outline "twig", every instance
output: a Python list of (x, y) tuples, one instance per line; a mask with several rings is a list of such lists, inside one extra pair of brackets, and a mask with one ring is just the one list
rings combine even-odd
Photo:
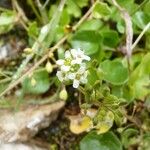
[(17, 1), (18, 0), (12, 0), (14, 6), (18, 11), (22, 17), (23, 21), (26, 23), (29, 21), (22, 9), (20, 7)]
[(96, 1), (95, 4), (92, 5), (92, 6), (86, 13), (78, 22), (73, 28), (73, 30), (76, 30), (83, 22), (91, 13), (94, 7), (95, 7)]
[(45, 9), (45, 8), (48, 4), (50, 0), (45, 0), (47, 1), (43, 4), (42, 8)]
[(122, 18), (124, 19), (126, 27), (126, 52), (128, 60), (129, 60), (130, 56), (131, 58), (132, 52), (132, 47), (131, 49), (132, 45), (133, 35), (132, 22), (130, 16), (126, 10), (119, 5), (116, 1), (117, 0), (112, 0), (113, 3), (118, 9), (121, 13), (122, 14)]
[(144, 28), (143, 30), (137, 38), (133, 44), (131, 48), (133, 50), (140, 40), (145, 33), (150, 27), (150, 21)]
[(144, 6), (145, 6), (145, 4), (150, 0), (144, 0), (135, 10), (131, 13), (131, 17), (133, 15), (140, 9)]
[[(24, 74), (19, 78), (11, 84), (9, 85), (7, 89), (5, 89), (1, 94), (0, 92), (0, 97), (1, 97), (6, 94), (6, 93), (12, 89), (17, 85), (23, 80), (30, 74), (40, 65), (46, 60), (47, 60), (48, 56), (48, 54), (45, 54), (35, 65)], [(69, 34), (67, 35), (66, 35), (59, 41), (58, 42), (54, 47), (50, 48), (50, 51), (47, 53), (52, 52), (54, 52), (58, 47), (66, 41), (70, 34)], [(87, 17), (85, 17), (89, 15), (86, 15), (92, 12), (92, 10), (90, 7), (90, 11), (86, 11), (88, 12), (78, 21), (81, 23), (78, 23), (72, 28), (76, 29), (85, 21)]]

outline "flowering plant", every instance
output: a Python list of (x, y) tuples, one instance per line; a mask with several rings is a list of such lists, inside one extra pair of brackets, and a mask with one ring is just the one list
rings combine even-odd
[(61, 59), (57, 61), (57, 65), (59, 65), (60, 70), (56, 72), (58, 73), (56, 74), (59, 80), (64, 83), (69, 81), (73, 82), (73, 86), (74, 88), (78, 88), (79, 86), (79, 84), (86, 84), (87, 82), (87, 77), (88, 73), (87, 66), (85, 62), (86, 61), (90, 61), (90, 57), (84, 54), (84, 52), (80, 49), (78, 47), (77, 51), (76, 49), (67, 50), (65, 53), (65, 59)]

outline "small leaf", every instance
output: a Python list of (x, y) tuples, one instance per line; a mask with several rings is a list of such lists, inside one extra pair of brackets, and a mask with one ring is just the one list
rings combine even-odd
[(109, 47), (116, 47), (119, 42), (119, 37), (117, 32), (113, 30), (108, 29), (106, 30), (107, 29), (103, 30), (100, 32), (103, 38), (103, 41), (104, 45), (108, 46)]
[[(48, 76), (48, 72), (45, 70), (44, 71), (38, 71), (33, 74), (32, 79), (28, 77), (27, 78), (25, 78), (25, 80), (23, 81), (22, 86), (23, 86), (23, 90), (25, 93), (31, 93), (31, 94), (42, 94), (42, 93), (45, 93), (49, 89), (49, 76)], [(36, 85), (35, 82), (32, 79), (34, 79), (36, 81)], [(31, 80), (32, 80), (32, 83)], [(34, 85), (34, 86), (33, 86)]]
[(133, 17), (133, 23), (138, 27), (141, 29), (145, 29), (144, 28), (147, 24), (149, 22), (150, 18), (148, 15), (141, 11), (138, 11), (138, 13), (137, 11)]
[(69, 14), (70, 14), (77, 18), (81, 16), (81, 11), (79, 7), (76, 3), (76, 1), (72, 0), (67, 0), (66, 4), (67, 6), (67, 8), (66, 8)]
[(80, 150), (122, 150), (122, 146), (121, 143), (117, 137), (113, 132), (108, 132), (104, 134), (99, 134), (101, 135), (96, 134), (96, 132), (91, 132), (83, 138), (80, 143)]
[(92, 19), (90, 20), (85, 20), (87, 21), (83, 22), (83, 24), (81, 24), (80, 28), (79, 26), (79, 31), (84, 30), (95, 30), (95, 31), (99, 30), (100, 27), (102, 27), (103, 23), (101, 20)]
[(15, 21), (16, 15), (16, 13), (12, 11), (7, 11), (0, 14), (0, 34), (1, 34), (5, 33), (9, 31), (13, 28), (13, 24), (14, 26), (16, 19)]
[(32, 37), (35, 36), (33, 37), (37, 37), (39, 33), (39, 28), (38, 30), (37, 22), (33, 21), (35, 22), (29, 23), (28, 31), (28, 35)]
[(97, 52), (98, 51), (102, 41), (100, 34), (98, 32), (94, 31), (86, 30), (88, 31), (80, 31), (78, 32), (74, 35), (73, 36), (71, 42), (72, 47), (75, 48), (80, 48), (84, 50), (87, 55), (91, 55)]
[(114, 114), (109, 110), (105, 109), (107, 108), (101, 107), (99, 111), (94, 118), (94, 124), (96, 124), (96, 127), (95, 127), (97, 131), (98, 134), (101, 134), (107, 132), (113, 125), (114, 118)]
[(111, 84), (118, 85), (125, 84), (123, 83), (127, 82), (128, 78), (128, 72), (127, 68), (124, 67), (122, 63), (118, 61), (113, 61), (107, 60), (103, 62), (100, 65), (100, 66), (104, 73), (104, 80), (105, 80), (111, 83)]
[(111, 10), (109, 6), (106, 4), (108, 3), (100, 2), (96, 4), (93, 10), (93, 16), (96, 18), (101, 18), (109, 15), (110, 13), (111, 15)]

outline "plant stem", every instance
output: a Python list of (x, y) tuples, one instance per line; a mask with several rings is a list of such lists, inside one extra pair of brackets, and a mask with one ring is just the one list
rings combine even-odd
[(140, 34), (135, 41), (132, 46), (132, 50), (133, 50), (140, 40), (145, 33), (150, 27), (150, 21), (144, 28), (142, 32)]
[[(50, 52), (52, 53), (56, 50), (57, 50), (58, 47), (66, 41), (70, 34), (65, 35), (62, 39), (60, 39), (55, 46), (49, 49), (48, 53), (43, 56), (37, 63), (36, 61), (36, 64), (24, 74), (15, 81), (8, 86), (7, 89), (5, 89), (1, 94), (0, 92), (0, 97), (4, 95), (9, 91), (15, 87), (17, 85), (23, 80), (24, 80), (24, 78), (30, 74), (40, 65), (46, 60), (47, 60), (48, 56), (49, 51)], [(89, 10), (79, 21), (81, 23), (77, 23), (74, 27), (76, 28), (73, 28), (77, 30), (78, 27), (85, 21), (87, 17), (84, 16), (88, 16), (87, 13), (89, 14)], [(25, 64), (29, 61), (30, 60), (26, 60)], [(92, 11), (91, 7), (90, 9), (90, 13)], [(30, 59), (34, 56), (29, 56), (32, 57), (27, 59)], [(25, 65), (21, 67), (22, 70), (23, 68)], [(62, 3), (61, 5), (61, 11), (62, 9)]]
[(42, 21), (42, 19), (40, 15), (36, 9), (34, 5), (33, 0), (28, 0), (28, 2), (34, 12), (34, 13), (40, 22)]

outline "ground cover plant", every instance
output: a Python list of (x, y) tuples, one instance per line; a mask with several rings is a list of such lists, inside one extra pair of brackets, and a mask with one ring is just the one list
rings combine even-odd
[[(49, 144), (51, 149), (69, 149), (92, 150), (150, 150), (150, 140), (150, 53), (150, 0), (51, 0), (32, 0), (22, 1), (16, 0), (0, 2), (0, 105), (1, 109), (12, 109), (17, 112), (21, 106), (25, 104), (32, 105), (41, 105), (50, 104), (59, 101), (65, 101), (65, 105), (57, 120), (48, 128), (44, 130), (49, 133), (45, 136), (42, 130), (37, 136), (45, 138)], [(53, 132), (58, 127), (59, 131)], [(67, 142), (67, 137), (71, 139)], [(66, 140), (62, 140), (65, 136)]]

